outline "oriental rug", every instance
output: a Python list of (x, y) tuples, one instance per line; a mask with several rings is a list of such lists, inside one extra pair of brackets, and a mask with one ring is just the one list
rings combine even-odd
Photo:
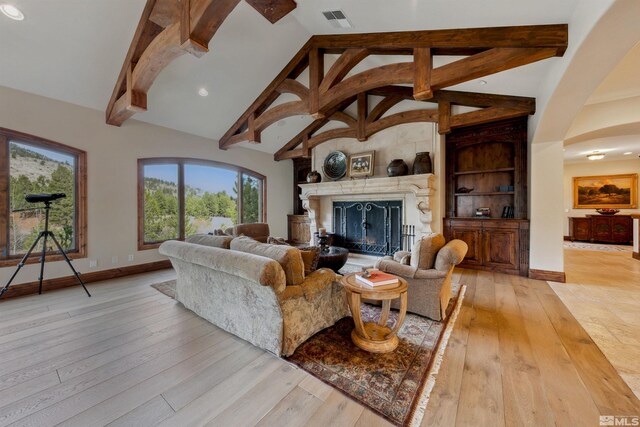
[[(354, 346), (350, 336), (355, 324), (351, 317), (343, 318), (334, 325), (321, 331), (302, 344), (288, 360), (398, 426), (418, 426), (422, 420), (449, 337), (461, 306), (466, 286), (454, 286), (454, 296), (448, 308), (449, 315), (443, 323), (420, 316), (408, 313), (398, 335), (400, 342), (398, 348), (392, 352), (384, 354), (369, 353)], [(380, 315), (380, 307), (362, 304), (362, 313), (364, 322), (377, 322)], [(399, 312), (392, 310), (389, 322), (394, 325)]]

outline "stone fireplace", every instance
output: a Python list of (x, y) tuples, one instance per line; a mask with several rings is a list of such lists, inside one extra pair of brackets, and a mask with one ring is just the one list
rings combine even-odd
[[(415, 227), (417, 238), (432, 232), (432, 215), (431, 206), (434, 196), (434, 182), (435, 178), (433, 174), (422, 174), (397, 177), (384, 177), (348, 180), (310, 184), (300, 184), (302, 202), (309, 215), (311, 236), (321, 227), (330, 230), (343, 230), (345, 224), (335, 222), (334, 206), (345, 206), (358, 204), (363, 208), (374, 202), (384, 211), (383, 206), (396, 206), (386, 211), (390, 215), (398, 215), (394, 222), (403, 225), (411, 225)], [(391, 228), (385, 228), (384, 221), (373, 220), (364, 222), (371, 236), (380, 236), (385, 233), (398, 234)], [(351, 242), (354, 252), (374, 253), (366, 247), (367, 242), (365, 233), (360, 235), (360, 240)], [(391, 245), (381, 253), (379, 248), (378, 255), (395, 252), (398, 243), (390, 237), (384, 245)], [(362, 228), (362, 220), (354, 210), (351, 221), (358, 220)]]

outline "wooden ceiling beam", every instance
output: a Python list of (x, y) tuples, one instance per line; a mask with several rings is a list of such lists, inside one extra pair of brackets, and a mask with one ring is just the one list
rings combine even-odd
[(280, 120), (291, 116), (308, 114), (309, 106), (308, 99), (298, 101), (291, 101), (273, 107), (255, 118), (255, 124), (256, 130), (261, 131), (272, 124)]
[(273, 24), (277, 22), (296, 8), (297, 4), (294, 0), (246, 0), (246, 2)]
[(435, 90), (444, 88), (492, 74), (525, 65), (555, 56), (558, 49), (552, 48), (546, 48), (542, 49), (536, 48), (495, 48), (442, 66), (434, 69), (431, 78), (431, 88)]
[(275, 90), (280, 94), (289, 93), (297, 96), (301, 99), (309, 99), (309, 89), (301, 83), (295, 80), (291, 79), (284, 79)]
[(451, 117), (450, 122), (451, 129), (492, 122), (494, 121), (524, 116), (529, 115), (529, 112), (522, 110), (510, 108), (490, 107), (485, 109), (459, 114)]
[(413, 53), (414, 59), (414, 68), (413, 97), (417, 100), (423, 100), (431, 98), (433, 96), (433, 92), (431, 84), (431, 78), (433, 66), (432, 61), (432, 54), (430, 48), (415, 48)]
[(219, 140), (219, 148), (226, 149), (233, 144), (231, 138), (235, 134), (245, 125), (248, 118), (254, 111), (259, 114), (267, 109), (280, 95), (275, 89), (286, 79), (295, 79), (304, 69), (308, 64), (308, 55), (312, 45), (311, 38), (297, 53), (285, 67), (248, 108)]
[(366, 92), (362, 92), (357, 94), (357, 124), (356, 133), (358, 141), (366, 141), (367, 139), (366, 129), (368, 109), (368, 97)]
[[(365, 140), (372, 125), (378, 122), (373, 128), (405, 120), (432, 120), (438, 122), (442, 131), (488, 118), (516, 114), (529, 114), (535, 112), (535, 99), (489, 94), (448, 91), (443, 88), (554, 56), (561, 56), (567, 48), (568, 28), (565, 24), (549, 25), (404, 32), (313, 36), (220, 140), (220, 147), (224, 149), (242, 140), (236, 135), (245, 135), (249, 116), (256, 113), (256, 123), (281, 93), (275, 90), (284, 79), (295, 79), (304, 68), (309, 67), (309, 113), (316, 120), (282, 147), (273, 157), (277, 160), (303, 143), (305, 154), (328, 135), (343, 134), (334, 129), (314, 135), (328, 121), (324, 118), (344, 109), (346, 100), (358, 98), (358, 118), (355, 126), (341, 132), (355, 132), (355, 138)], [(350, 71), (365, 58), (373, 54), (394, 54), (411, 55), (412, 62), (396, 63), (372, 68), (348, 77)], [(382, 117), (390, 108), (405, 99), (414, 99), (438, 104), (438, 110), (415, 110), (420, 112)], [(438, 68), (433, 68), (433, 55), (471, 55)], [(465, 105), (482, 109), (474, 114), (452, 116), (451, 108), (455, 105)], [(324, 56), (328, 53), (340, 53), (340, 56), (324, 76)], [(367, 95), (378, 95), (386, 97), (368, 114)], [(438, 111), (437, 121), (432, 115)]]
[[(131, 100), (146, 94), (160, 72), (177, 57), (187, 52), (199, 57), (208, 52), (208, 44), (227, 17), (241, 0), (147, 0), (135, 33), (124, 61), (106, 110), (106, 123), (119, 126), (137, 111), (141, 111), (141, 104), (130, 104)], [(296, 5), (295, 0), (247, 0), (273, 23), (291, 11)], [(138, 94), (127, 92), (128, 83)], [(127, 73), (131, 68), (130, 79), (127, 81)]]
[(358, 95), (358, 93), (367, 91), (382, 86), (407, 83), (413, 83), (413, 63), (409, 62), (405, 63), (398, 63), (386, 65), (370, 69), (359, 73), (344, 80), (321, 95), (320, 107), (321, 111), (332, 108), (345, 99)]
[(322, 35), (314, 36), (314, 45), (326, 49), (340, 49), (363, 48), (388, 49), (439, 48), (484, 49), (500, 47), (535, 48), (547, 47), (559, 49), (558, 56), (563, 54), (568, 42), (568, 24), (553, 24), (549, 25), (518, 26), (479, 28), (435, 30), (379, 33), (355, 34)]
[(396, 113), (386, 117), (377, 120), (371, 123), (366, 125), (366, 133), (367, 137), (388, 128), (402, 124), (422, 122), (438, 122), (438, 110), (434, 109), (429, 110), (425, 109), (421, 109), (419, 110), (414, 110)]
[(337, 59), (326, 74), (319, 88), (320, 92), (323, 93), (332, 88), (336, 84), (340, 82), (355, 66), (368, 56), (369, 52), (367, 49), (348, 49)]

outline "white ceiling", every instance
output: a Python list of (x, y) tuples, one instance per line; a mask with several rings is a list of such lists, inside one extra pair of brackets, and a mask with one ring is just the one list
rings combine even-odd
[[(348, 33), (564, 23), (568, 22), (579, 0), (486, 0), (394, 0), (391, 7), (389, 0), (298, 0), (298, 8), (273, 26), (244, 2), (240, 3), (224, 23), (210, 44), (210, 52), (199, 59), (188, 55), (182, 56), (162, 71), (148, 94), (148, 112), (135, 115), (135, 119), (168, 127), (217, 140), (245, 110), (312, 34), (336, 33), (320, 12), (324, 10), (343, 9), (355, 28), (342, 31)], [(0, 15), (0, 85), (104, 111), (146, 0), (12, 0), (26, 15), (25, 21), (15, 23)], [(538, 88), (556, 59), (544, 61), (484, 78), (488, 83), (482, 87), (475, 81), (459, 85), (456, 89), (536, 97)], [(250, 146), (272, 153), (311, 121), (308, 117), (290, 117), (279, 125), (273, 125), (263, 133), (263, 144)], [(210, 94), (206, 99), (196, 95), (199, 87), (205, 87)]]
[[(605, 153), (605, 158), (596, 162), (637, 159), (640, 155), (640, 124), (633, 124), (625, 127), (609, 130), (602, 130), (598, 135), (592, 139), (565, 145), (564, 162), (569, 163), (591, 162), (585, 156), (596, 151)], [(640, 97), (640, 42), (638, 42), (608, 75), (588, 99), (586, 105), (611, 102), (632, 97)], [(625, 156), (625, 152), (633, 153)], [(579, 115), (576, 120), (580, 119)]]

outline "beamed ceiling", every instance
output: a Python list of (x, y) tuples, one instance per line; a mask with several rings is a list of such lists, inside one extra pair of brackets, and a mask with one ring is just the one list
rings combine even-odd
[[(312, 36), (258, 97), (219, 140), (220, 148), (225, 149), (242, 142), (261, 143), (263, 131), (274, 124), (292, 116), (306, 116), (310, 118), (303, 129), (283, 144), (273, 156), (277, 160), (310, 156), (311, 149), (326, 141), (337, 138), (352, 138), (362, 141), (381, 130), (404, 123), (437, 122), (439, 131), (443, 135), (456, 128), (503, 119), (533, 114), (535, 110), (535, 98), (446, 89), (466, 82), (565, 54), (568, 36), (566, 24), (436, 30)], [(178, 57), (187, 53), (199, 58), (209, 52), (209, 44), (226, 18), (241, 0), (148, 0), (144, 9), (106, 111), (107, 123), (119, 126), (130, 117), (147, 109), (147, 93), (162, 70)], [(271, 23), (277, 22), (297, 6), (292, 0), (245, 0)], [(409, 100), (414, 101), (414, 108), (391, 112), (399, 104)]]

